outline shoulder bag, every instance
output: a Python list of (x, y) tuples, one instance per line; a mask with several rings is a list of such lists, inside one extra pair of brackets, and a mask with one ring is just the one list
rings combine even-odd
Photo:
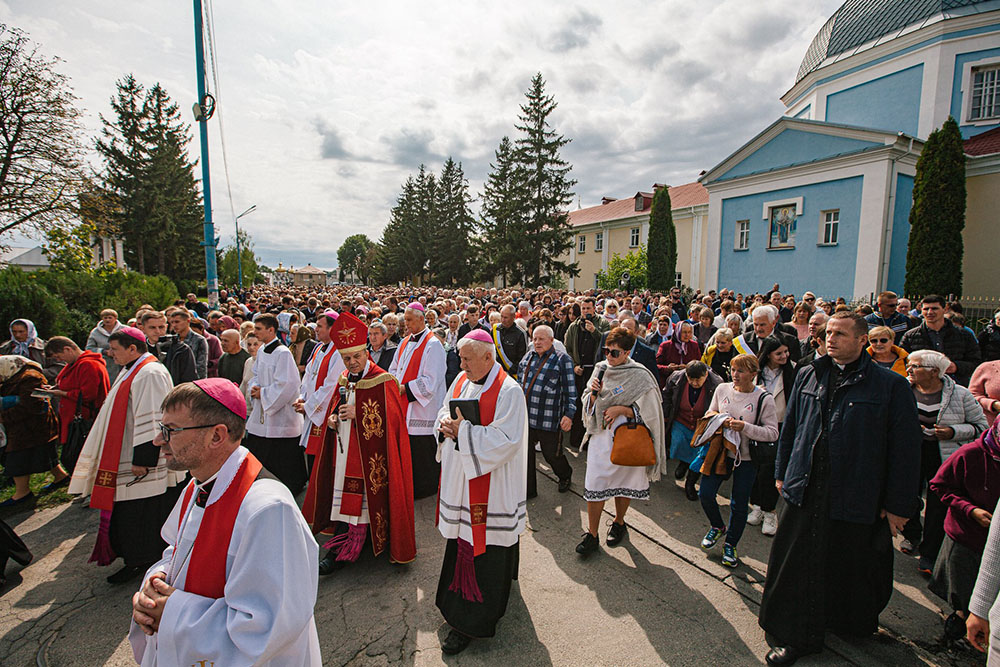
[[(763, 442), (750, 439), (748, 445), (751, 460), (756, 466), (773, 465), (776, 459), (777, 442)], [(770, 395), (765, 389), (759, 397), (755, 417), (754, 425), (760, 425), (762, 404), (765, 396)]]
[(636, 416), (628, 419), (614, 430), (612, 450), (610, 456), (611, 462), (616, 465), (632, 467), (648, 467), (656, 464), (656, 455), (653, 440), (649, 430), (642, 420), (637, 406), (632, 406)]

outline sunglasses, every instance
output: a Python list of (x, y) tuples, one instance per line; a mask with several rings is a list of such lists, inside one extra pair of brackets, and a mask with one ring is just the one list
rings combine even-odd
[(887, 338), (880, 338), (876, 339), (872, 339), (871, 342), (874, 343), (884, 344), (889, 342), (893, 339)]
[(626, 354), (626, 351), (619, 349), (613, 349), (605, 347), (601, 349), (604, 356), (609, 356), (614, 359), (616, 359), (625, 354)]

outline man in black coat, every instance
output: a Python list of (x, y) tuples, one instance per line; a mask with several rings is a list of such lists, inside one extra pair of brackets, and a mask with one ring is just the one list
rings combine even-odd
[(758, 623), (775, 643), (766, 658), (769, 665), (792, 665), (801, 655), (822, 651), (825, 631), (856, 637), (870, 636), (877, 630), (879, 613), (886, 607), (892, 592), (893, 536), (899, 532), (917, 507), (921, 438), (915, 399), (905, 378), (874, 363), (867, 353), (867, 323), (859, 313), (839, 312), (826, 323), (827, 354), (800, 371), (788, 401), (775, 464), (776, 485), (787, 503), (771, 548)]
[(788, 348), (791, 360), (797, 362), (801, 356), (801, 346), (796, 336), (788, 333), (780, 327), (780, 320), (777, 308), (770, 304), (765, 304), (753, 309), (753, 329), (735, 339), (734, 344), (740, 353), (748, 353), (757, 356), (760, 348), (760, 341), (772, 335), (780, 339)]
[(167, 367), (175, 386), (187, 382), (192, 382), (198, 379), (194, 355), (190, 347), (175, 336), (166, 336), (167, 321), (163, 313), (158, 311), (147, 311), (142, 314), (139, 327), (146, 336), (148, 351)]
[(973, 372), (982, 360), (979, 344), (974, 336), (960, 327), (955, 326), (944, 316), (945, 298), (938, 295), (928, 295), (921, 301), (921, 313), (924, 319), (920, 325), (909, 330), (903, 336), (899, 345), (909, 353), (917, 350), (930, 349), (938, 351), (946, 355), (952, 363), (946, 372), (960, 385), (967, 386)]

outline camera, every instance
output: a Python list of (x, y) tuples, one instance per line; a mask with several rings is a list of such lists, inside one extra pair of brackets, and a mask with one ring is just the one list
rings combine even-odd
[(157, 347), (161, 349), (168, 348), (174, 344), (179, 340), (179, 336), (176, 334), (163, 334), (159, 339), (157, 343)]

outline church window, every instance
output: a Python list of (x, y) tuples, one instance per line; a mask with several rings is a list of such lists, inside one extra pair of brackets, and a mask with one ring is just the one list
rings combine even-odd
[(741, 220), (736, 222), (736, 237), (734, 249), (737, 250), (749, 250), (750, 220)]
[(822, 211), (822, 221), (820, 245), (835, 245), (838, 243), (839, 231), (839, 210)]
[(970, 120), (981, 120), (1000, 117), (1000, 89), (998, 85), (1000, 78), (1000, 66), (996, 65), (977, 67), (972, 69), (972, 96), (970, 110)]

